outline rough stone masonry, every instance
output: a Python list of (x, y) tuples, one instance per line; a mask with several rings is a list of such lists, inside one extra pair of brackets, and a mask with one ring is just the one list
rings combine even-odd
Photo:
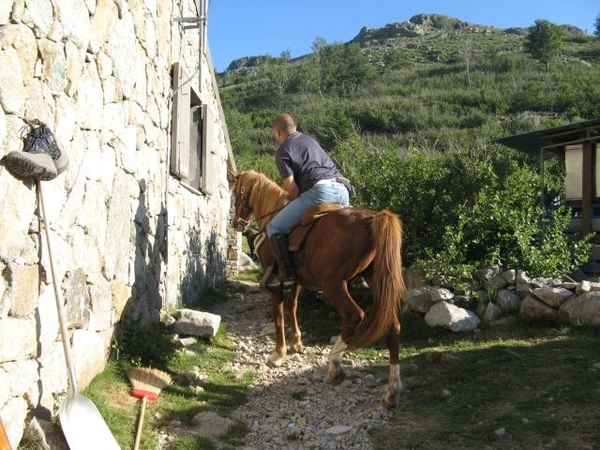
[[(197, 15), (194, 0), (4, 0), (0, 4), (0, 157), (23, 148), (22, 134), (27, 121), (39, 120), (50, 126), (70, 160), (66, 171), (42, 186), (48, 216), (41, 220), (35, 183), (30, 179), (18, 179), (0, 164), (0, 190), (3, 199), (0, 214), (0, 340), (0, 414), (13, 448), (21, 441), (28, 415), (41, 423), (48, 423), (67, 390), (67, 372), (61, 343), (47, 247), (43, 231), (44, 221), (49, 224), (57, 275), (65, 307), (79, 387), (84, 388), (104, 367), (117, 323), (147, 324), (158, 319), (165, 308), (198, 298), (205, 289), (225, 279), (231, 254), (235, 256), (236, 236), (228, 232), (231, 199), (226, 168), (231, 154), (208, 49), (200, 54), (198, 29), (185, 30), (175, 19)], [(185, 69), (212, 118), (210, 150), (214, 163), (214, 185), (210, 196), (187, 189), (169, 170), (173, 92), (171, 70), (176, 61)]]

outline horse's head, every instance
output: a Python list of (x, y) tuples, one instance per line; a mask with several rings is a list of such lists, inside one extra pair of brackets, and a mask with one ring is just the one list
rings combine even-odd
[(252, 207), (249, 202), (250, 196), (250, 191), (251, 187), (246, 183), (246, 178), (243, 173), (241, 174), (232, 174), (235, 180), (233, 191), (235, 198), (235, 215), (232, 221), (232, 225), (236, 231), (243, 232), (247, 227), (250, 224), (251, 218), (254, 212)]
[(281, 210), (289, 201), (289, 194), (274, 182), (265, 176), (262, 172), (253, 170), (246, 170), (239, 174), (236, 174), (230, 171), (231, 176), (235, 181), (233, 192), (235, 199), (235, 216), (232, 223), (234, 228), (238, 231), (242, 231), (249, 225), (252, 215), (256, 213), (259, 217), (256, 218), (260, 228), (264, 230), (267, 224), (277, 212)]

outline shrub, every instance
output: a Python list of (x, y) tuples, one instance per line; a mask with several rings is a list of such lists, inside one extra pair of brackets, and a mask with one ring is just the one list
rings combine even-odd
[(407, 265), (417, 264), (429, 273), (463, 275), (472, 267), (499, 266), (521, 268), (539, 276), (545, 276), (565, 274), (586, 261), (590, 249), (588, 241), (571, 242), (565, 233), (571, 216), (568, 209), (562, 207), (547, 212), (540, 205), (541, 190), (545, 188), (552, 197), (562, 193), (562, 178), (559, 165), (553, 162), (548, 163), (542, 178), (538, 165), (526, 164), (524, 156), (513, 151), (495, 152), (457, 151), (445, 153), (434, 152), (427, 154), (414, 148), (404, 151), (390, 148), (376, 151), (363, 148), (358, 141), (348, 141), (337, 148), (336, 156), (358, 189), (356, 204), (377, 210), (387, 208), (400, 215), (403, 221), (405, 236), (404, 258)]

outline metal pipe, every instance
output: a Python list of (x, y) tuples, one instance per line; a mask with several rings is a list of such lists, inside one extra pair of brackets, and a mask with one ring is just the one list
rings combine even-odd
[(198, 66), (198, 91), (201, 96), (202, 94), (202, 77), (203, 73), (202, 66), (202, 57), (204, 52), (205, 40), (205, 35), (206, 13), (205, 9), (206, 5), (206, 0), (196, 0), (201, 4), (197, 5), (197, 9), (199, 14), (199, 43)]

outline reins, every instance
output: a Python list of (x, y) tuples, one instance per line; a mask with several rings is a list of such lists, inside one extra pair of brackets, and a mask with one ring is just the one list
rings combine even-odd
[(258, 222), (263, 219), (278, 212), (283, 209), (286, 205), (283, 206), (278, 208), (277, 209), (270, 212), (258, 218), (256, 218), (254, 219)]
[[(256, 222), (258, 223), (263, 219), (280, 211), (285, 205), (281, 207), (262, 216), (258, 218), (255, 218)], [(244, 223), (246, 227), (250, 222), (251, 221), (243, 219), (238, 216), (238, 219)], [(266, 230), (262, 228), (261, 228), (259, 223), (259, 232), (262, 233)]]

